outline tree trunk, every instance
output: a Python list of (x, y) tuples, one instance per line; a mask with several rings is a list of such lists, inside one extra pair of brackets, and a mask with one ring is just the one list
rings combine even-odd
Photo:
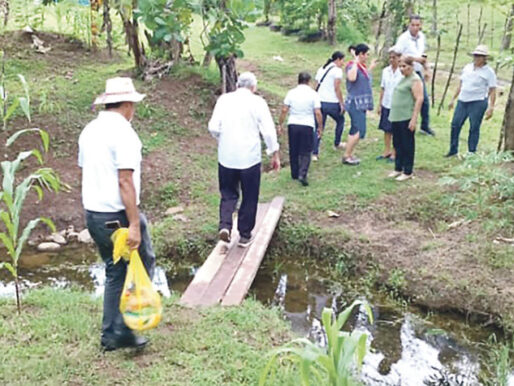
[(495, 30), (494, 13), (494, 8), (495, 7), (491, 6), (491, 31), (490, 35), (491, 39), (490, 48), (493, 48), (494, 46), (494, 34)]
[(374, 50), (375, 54), (378, 54), (380, 35), (381, 37), (383, 26), (383, 22), (387, 14), (386, 9), (387, 11), (387, 0), (385, 0), (382, 5), (382, 10), (379, 18), (378, 25), (375, 37), (375, 45)]
[(502, 40), (501, 51), (505, 51), (509, 49), (511, 44), (512, 32), (513, 28), (514, 12), (514, 4), (512, 4), (510, 14), (508, 17), (508, 20), (505, 28), (505, 32)]
[(471, 5), (470, 0), (468, 0), (467, 7), (467, 45), (469, 48), (470, 30), (470, 11)]
[(502, 127), (502, 131), (504, 140), (503, 145), (504, 143), (503, 150), (505, 151), (514, 152), (514, 102), (513, 104), (514, 96), (514, 67), (513, 69), (512, 80), (510, 88), (509, 96), (505, 110), (504, 118)]
[(478, 29), (477, 34), (478, 39), (480, 40), (481, 30), (481, 24), (483, 11), (483, 7), (481, 5), (480, 10), (477, 26)]
[(207, 68), (209, 67), (213, 57), (212, 56), (210, 52), (206, 52), (203, 59), (203, 64), (202, 62), (203, 67)]
[(390, 8), (387, 17), (386, 26), (384, 36), (384, 44), (383, 44), (380, 56), (382, 62), (386, 63), (388, 59), (389, 54), (388, 52), (389, 48), (393, 46), (395, 37), (395, 28), (394, 24), (395, 18), (394, 14)]
[(433, 72), (431, 82), (431, 88), (432, 108), (436, 107), (435, 106), (435, 83), (436, 75), (438, 64), (440, 54), (441, 42), (441, 36), (439, 33), (437, 36), (437, 48), (436, 55)]
[[(127, 43), (129, 47), (129, 51), (133, 53), (134, 57), (135, 65), (138, 71), (142, 71), (146, 63), (146, 59), (143, 46), (139, 38), (139, 31), (137, 19), (133, 15), (130, 17), (120, 8), (120, 17), (121, 17), (124, 29), (126, 35)], [(138, 5), (134, 0), (134, 8)]]
[(413, 0), (406, 0), (405, 3), (405, 14), (408, 18), (409, 17), (415, 14), (415, 5)]
[(487, 23), (484, 23), (484, 24), (479, 37), (478, 44), (479, 46), (482, 42), (485, 34), (485, 32), (487, 28)]
[(108, 47), (109, 57), (112, 57), (112, 50), (113, 46), (112, 35), (112, 21), (110, 17), (110, 7), (109, 0), (103, 0), (103, 20), (102, 31), (106, 31), (106, 42)]
[(236, 66), (235, 55), (231, 55), (230, 57), (226, 58), (220, 57), (216, 57), (216, 61), (222, 78), (222, 93), (230, 92), (236, 90), (237, 86), (237, 75)]
[(445, 97), (454, 71), (456, 58), (457, 56), (460, 40), (462, 32), (463, 26), (462, 24), (459, 24), (459, 28), (455, 46), (454, 49), (452, 65), (450, 71), (446, 85), (441, 99), (440, 106), (439, 104), (437, 115), (439, 115), (444, 102)]
[(4, 28), (6, 27), (8, 22), (10, 9), (10, 5), (9, 0), (0, 0), (0, 9), (2, 14), (3, 12), (3, 24)]
[(328, 0), (328, 10), (327, 31), (329, 44), (334, 45), (335, 45), (336, 30), (336, 1), (334, 0)]
[(91, 39), (91, 47), (94, 51), (98, 49), (98, 43), (99, 29), (97, 23), (97, 18), (100, 7), (101, 0), (90, 0), (90, 17)]
[(436, 35), (438, 30), (437, 27), (437, 0), (433, 0), (433, 10), (432, 27), (432, 31), (431, 31), (434, 36)]
[(271, 6), (272, 0), (264, 0), (264, 8), (263, 12), (265, 17), (265, 23), (268, 24), (270, 23), (269, 16), (271, 10)]

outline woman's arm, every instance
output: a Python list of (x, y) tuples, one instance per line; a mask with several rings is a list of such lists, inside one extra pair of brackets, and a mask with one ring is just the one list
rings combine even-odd
[(283, 105), (279, 119), (278, 128), (278, 135), (281, 135), (283, 131), (283, 124), (285, 120), (286, 116), (289, 111), (289, 106), (285, 105)]
[(342, 110), (344, 109), (344, 101), (341, 88), (341, 83), (342, 79), (336, 79), (335, 78), (334, 83), (335, 92)]
[(496, 98), (496, 88), (492, 87), (489, 90), (489, 107), (486, 113), (485, 119), (487, 120), (491, 118), (493, 114)]
[(413, 96), (415, 100), (415, 103), (411, 119), (409, 123), (409, 129), (414, 132), (416, 128), (417, 124), (418, 116), (422, 106), (424, 97), (423, 92), (423, 85), (421, 80), (414, 81), (411, 89)]
[(449, 111), (450, 110), (453, 109), (454, 105), (454, 103), (460, 93), (461, 89), (462, 82), (463, 81), (459, 82), (459, 85), (453, 97), (448, 106)]
[(357, 61), (355, 60), (352, 65), (352, 66), (347, 72), (347, 79), (351, 82), (355, 82), (357, 78), (357, 74), (358, 68)]
[(379, 98), (379, 102), (377, 108), (377, 112), (379, 115), (381, 114), (382, 104), (384, 93), (384, 88), (382, 87), (381, 86)]

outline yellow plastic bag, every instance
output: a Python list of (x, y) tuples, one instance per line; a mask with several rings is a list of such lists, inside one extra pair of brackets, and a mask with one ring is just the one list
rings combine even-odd
[(137, 250), (130, 250), (126, 243), (128, 235), (128, 228), (119, 228), (112, 236), (114, 245), (113, 256), (114, 263), (116, 263), (122, 258), (129, 261), (126, 277), (120, 301), (120, 311), (123, 317), (125, 324), (131, 329), (140, 331), (154, 328), (159, 324), (162, 314), (162, 306), (159, 294), (155, 291)]

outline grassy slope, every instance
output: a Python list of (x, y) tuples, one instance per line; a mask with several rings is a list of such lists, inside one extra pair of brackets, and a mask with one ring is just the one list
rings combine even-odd
[[(12, 385), (30, 385), (39, 384), (52, 385), (73, 384), (104, 385), (108, 384), (163, 385), (230, 385), (253, 384), (266, 360), (266, 355), (272, 345), (279, 344), (290, 338), (290, 332), (276, 310), (268, 309), (254, 300), (247, 300), (242, 307), (226, 308), (215, 308), (194, 311), (177, 306), (177, 297), (165, 300), (164, 316), (158, 328), (146, 334), (151, 340), (151, 345), (140, 354), (126, 349), (103, 355), (99, 350), (99, 340), (101, 301), (77, 291), (44, 289), (31, 292), (26, 298), (22, 314), (18, 316), (12, 300), (0, 300), (0, 344), (3, 348), (0, 354), (0, 383)], [(278, 377), (279, 384), (295, 384), (286, 371)]]

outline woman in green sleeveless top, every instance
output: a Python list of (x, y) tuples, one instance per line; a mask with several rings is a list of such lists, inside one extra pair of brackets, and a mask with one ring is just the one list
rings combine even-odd
[(423, 84), (418, 75), (414, 72), (412, 59), (408, 57), (402, 56), (400, 62), (400, 68), (403, 78), (394, 89), (389, 119), (392, 123), (393, 135), (393, 145), (396, 151), (395, 170), (389, 174), (389, 178), (394, 178), (398, 181), (404, 181), (411, 178), (413, 169), (415, 148), (415, 139), (414, 135), (417, 124), (418, 117), (423, 101)]

